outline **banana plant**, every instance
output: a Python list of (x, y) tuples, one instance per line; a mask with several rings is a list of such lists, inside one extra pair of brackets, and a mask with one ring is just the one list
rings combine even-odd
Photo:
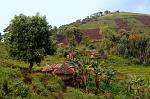
[(78, 63), (79, 60), (78, 59), (74, 59), (70, 61), (69, 64), (73, 66), (74, 66), (74, 72), (75, 70), (74, 78), (74, 82), (73, 80), (74, 84), (72, 84), (78, 88), (80, 87), (80, 81), (79, 77), (80, 75)]
[(78, 58), (80, 59), (75, 59), (71, 61), (70, 60), (70, 64), (72, 64), (74, 66), (75, 70), (76, 74), (75, 72), (76, 78), (75, 77), (76, 82), (78, 77), (78, 82), (79, 80), (78, 84), (79, 83), (78, 85), (81, 87), (85, 87), (83, 88), (88, 89), (86, 88), (87, 84), (88, 73), (90, 69), (90, 65), (91, 61), (88, 57), (84, 56), (82, 57)]
[(109, 82), (114, 79), (116, 74), (116, 71), (110, 67), (105, 67), (103, 72), (103, 76), (105, 80), (104, 82), (107, 86), (111, 83)]
[(96, 95), (99, 91), (100, 87), (100, 76), (101, 76), (103, 72), (103, 68), (101, 68), (101, 66), (103, 63), (104, 62), (93, 61), (91, 65), (91, 66), (94, 70), (95, 78), (96, 92)]

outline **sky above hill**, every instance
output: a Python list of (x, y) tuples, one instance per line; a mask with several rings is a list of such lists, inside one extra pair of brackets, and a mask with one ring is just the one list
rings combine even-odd
[(35, 15), (37, 11), (38, 12), (42, 15), (46, 15), (47, 18), (50, 25), (54, 26), (58, 26), (72, 22), (78, 19), (82, 19), (91, 14), (97, 12), (107, 10), (114, 11), (118, 10), (120, 11), (124, 11), (133, 12), (150, 14), (150, 0), (1, 0), (0, 11), (1, 15), (0, 16), (0, 33), (1, 31), (3, 34), (3, 29), (7, 27), (8, 26), (11, 19), (13, 19), (15, 14), (18, 15), (21, 13), (25, 14), (26, 15)]

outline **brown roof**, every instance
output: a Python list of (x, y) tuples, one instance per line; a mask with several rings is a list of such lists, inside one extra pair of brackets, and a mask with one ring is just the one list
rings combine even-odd
[(63, 74), (74, 74), (74, 71), (70, 68), (69, 64), (63, 64), (62, 66), (54, 71), (54, 74), (58, 74), (56, 75)]
[(84, 36), (85, 36), (92, 40), (98, 40), (102, 38), (102, 36), (99, 32), (101, 31), (98, 29), (88, 29), (83, 31)]
[(47, 64), (43, 67), (42, 72), (44, 72), (51, 71), (52, 69), (50, 65)]
[(72, 70), (69, 64), (50, 64), (52, 65), (46, 64), (43, 68), (43, 70), (41, 71), (45, 72), (54, 71), (54, 74), (59, 74), (57, 75), (62, 74), (74, 74), (73, 68)]
[(64, 65), (62, 64), (51, 64), (53, 65), (46, 64), (43, 68), (43, 70), (41, 71), (46, 72), (51, 71), (55, 69), (57, 69), (61, 67), (61, 65)]
[(56, 69), (60, 68), (63, 64), (52, 64), (50, 65), (52, 69)]

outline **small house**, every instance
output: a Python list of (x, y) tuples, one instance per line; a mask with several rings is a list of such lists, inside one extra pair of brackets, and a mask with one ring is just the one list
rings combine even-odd
[(54, 71), (61, 67), (63, 65), (61, 64), (53, 64), (49, 65), (51, 64), (46, 64), (43, 68), (42, 72), (54, 75)]
[(74, 73), (75, 73), (73, 68), (68, 64), (50, 64), (52, 65), (46, 64), (43, 68), (42, 72), (47, 73), (52, 75), (56, 75), (61, 78), (64, 82), (68, 82), (69, 80), (69, 82), (73, 80)]

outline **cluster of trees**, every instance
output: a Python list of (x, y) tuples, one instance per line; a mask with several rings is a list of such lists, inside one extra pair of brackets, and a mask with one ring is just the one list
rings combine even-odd
[(115, 33), (108, 29), (107, 33), (105, 35), (105, 40), (107, 40), (107, 39), (111, 41), (109, 45), (108, 43), (107, 45), (109, 49), (110, 47), (116, 50), (116, 53), (124, 57), (130, 58), (134, 58), (136, 61), (136, 62), (146, 65), (150, 63), (150, 39), (149, 34), (145, 33), (140, 33), (142, 32), (138, 33), (133, 31), (127, 31), (123, 29), (118, 32), (120, 33)]
[[(85, 18), (81, 20), (81, 19), (76, 20), (76, 21), (71, 23), (65, 26), (73, 26), (77, 27), (82, 24), (84, 24), (90, 21), (97, 21), (97, 18), (101, 16), (106, 15), (112, 12), (108, 10), (106, 10), (103, 12), (104, 11), (97, 12), (88, 16)], [(119, 10), (115, 11), (119, 13)]]
[[(150, 39), (149, 34), (143, 33), (141, 34), (137, 33), (139, 34), (134, 34), (130, 33), (128, 34), (123, 38), (121, 39), (124, 44), (122, 44), (125, 49), (124, 52), (124, 56), (131, 57), (131, 56), (136, 58), (138, 59), (140, 63), (145, 64), (143, 65), (149, 64), (150, 60), (149, 58), (150, 56), (150, 52), (149, 54), (150, 50)], [(128, 33), (127, 31), (126, 33)]]
[(82, 31), (78, 28), (73, 26), (62, 26), (58, 28), (56, 27), (52, 28), (52, 30), (51, 30), (53, 34), (54, 39), (53, 37), (53, 39), (57, 41), (55, 42), (62, 42), (65, 38), (67, 41), (69, 46), (72, 47), (76, 47), (76, 45), (80, 44), (83, 39), (83, 35)]
[(105, 15), (111, 13), (111, 11), (107, 10), (106, 10), (103, 12), (101, 11), (90, 15), (90, 18), (95, 17), (103, 16), (105, 13)]
[(81, 30), (75, 27), (71, 27), (67, 28), (65, 32), (66, 36), (67, 39), (70, 47), (74, 47), (78, 44), (80, 44), (83, 38), (83, 34), (82, 34)]
[(5, 35), (5, 42), (8, 43), (9, 47), (10, 56), (11, 56), (16, 59), (22, 60), (29, 63), (30, 64), (29, 68), (29, 72), (31, 72), (32, 68), (34, 63), (40, 63), (44, 56), (54, 54), (55, 50), (55, 47), (50, 37), (52, 34), (51, 26), (48, 23), (45, 16), (40, 16), (37, 12), (37, 15), (33, 16), (28, 16), (21, 14), (17, 16), (15, 16), (13, 20), (12, 19), (9, 25), (5, 30), (6, 34)]

